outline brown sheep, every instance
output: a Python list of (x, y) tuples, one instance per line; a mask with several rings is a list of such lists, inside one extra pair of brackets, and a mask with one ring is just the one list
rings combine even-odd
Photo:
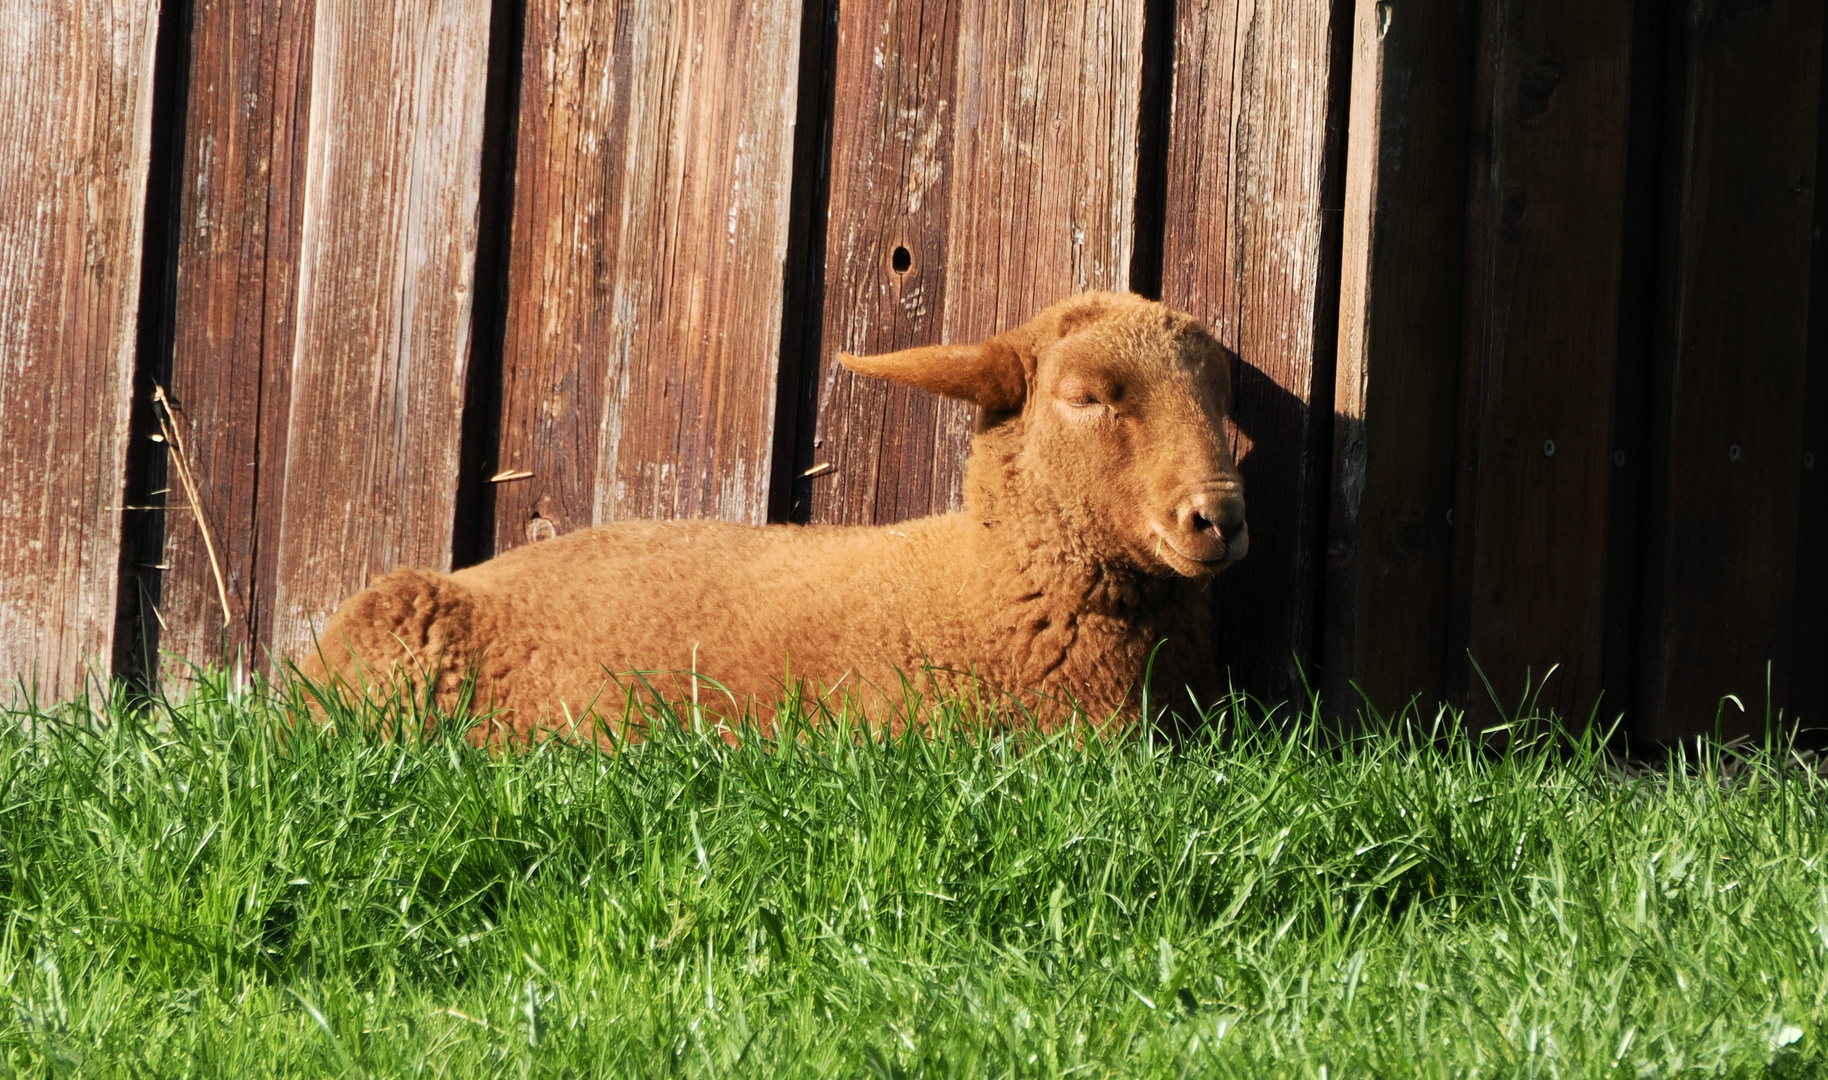
[(450, 708), (466, 675), (475, 677), (475, 711), (495, 710), (470, 736), (522, 739), (622, 715), (633, 670), (673, 701), (695, 698), (724, 718), (745, 709), (764, 725), (789, 682), (835, 705), (846, 698), (898, 729), (906, 722), (903, 688), (963, 690), (1022, 704), (1046, 729), (1081, 707), (1091, 719), (1134, 718), (1152, 648), (1155, 701), (1186, 705), (1186, 688), (1209, 703), (1221, 688), (1209, 640), (1209, 578), (1244, 555), (1248, 544), (1241, 484), (1225, 434), (1230, 355), (1194, 318), (1138, 296), (1095, 292), (1061, 302), (1018, 329), (976, 345), (921, 347), (881, 356), (839, 358), (851, 370), (974, 402), (981, 409), (965, 477), (965, 510), (885, 527), (745, 525), (708, 521), (633, 521), (594, 527), (519, 548), (452, 574), (402, 568), (342, 605), (300, 668), (307, 677), (371, 686), (401, 677)]

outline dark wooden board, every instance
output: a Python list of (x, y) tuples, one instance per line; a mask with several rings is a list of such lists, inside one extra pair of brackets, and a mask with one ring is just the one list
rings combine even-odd
[(1351, 4), (1278, 0), (1252, 4), (1178, 3), (1162, 280), (1164, 301), (1203, 318), (1242, 359), (1232, 420), (1251, 526), (1250, 556), (1216, 584), (1218, 658), (1243, 688), (1280, 698), (1301, 694), (1304, 676), (1297, 666), (1313, 662), (1330, 447), (1340, 222)]
[[(1518, 707), (1528, 675), (1539, 687), (1550, 668), (1558, 669), (1535, 701), (1562, 716), (1583, 720), (1598, 699), (1602, 680), (1609, 516), (1629, 114), (1632, 5), (1626, 0), (1487, 0), (1481, 5), (1471, 140), (1459, 473), (1455, 512), (1454, 606), (1449, 641), (1471, 653), (1452, 657), (1451, 693), (1487, 719)], [(1499, 705), (1488, 695), (1479, 670), (1490, 680)]]
[(163, 543), (155, 622), (160, 649), (186, 660), (204, 662), (236, 654), (260, 662), (275, 581), (276, 537), (283, 479), (309, 104), (312, 16), (309, 6), (198, 0), (192, 8), (177, 219), (176, 276), (169, 392), (201, 506), (190, 507), (175, 461), (166, 462)]
[(1821, 554), (1828, 551), (1828, 240), (1823, 239), (1822, 186), (1818, 185), (1818, 209), (1813, 243), (1812, 302), (1797, 546), (1796, 627), (1788, 714), (1812, 729), (1828, 728), (1828, 560)]
[(1823, 34), (1823, 75), (1819, 94), (1814, 223), (1811, 235), (1811, 291), (1797, 559), (1796, 634), (1792, 666), (1790, 710), (1804, 725), (1818, 730), (1828, 728), (1828, 561), (1820, 554), (1828, 551), (1828, 185), (1819, 180), (1828, 164), (1828, 31)]
[[(974, 341), (1017, 326), (1054, 301), (1079, 291), (1127, 288), (1135, 237), (1138, 111), (1142, 87), (1143, 0), (1071, 0), (1023, 7), (973, 0), (921, 4), (897, 0), (866, 0), (839, 6), (825, 271), (824, 326), (811, 466), (832, 466), (804, 483), (795, 500), (808, 500), (814, 522), (888, 522), (957, 508), (973, 410), (968, 406), (855, 376), (835, 363), (836, 352), (878, 353), (920, 344)], [(907, 265), (897, 270), (896, 249), (906, 250)]]
[[(1636, 731), (1663, 741), (1699, 734), (1721, 734), (1762, 733), (1766, 708), (1787, 705), (1795, 616), (1810, 269), (1824, 12), (1819, 0), (1774, 0), (1757, 6), (1708, 3), (1687, 6), (1677, 22), (1668, 105), (1673, 114), (1665, 184), (1666, 217), (1656, 373), (1666, 414), (1653, 447), (1663, 465), (1650, 521), (1656, 578), (1646, 593), (1644, 679)], [(1738, 695), (1746, 711), (1718, 704), (1726, 694)]]
[(276, 655), (296, 656), (343, 598), (397, 566), (449, 567), (467, 357), (490, 13), (489, 0), (398, 0), (385, 6), (351, 2), (320, 4), (314, 22), (309, 133), (282, 500), (275, 543), (277, 572), (270, 644)]
[(802, 5), (796, 0), (772, 0), (754, 5), (633, 0), (589, 6), (535, 0), (527, 14), (521, 88), (513, 232), (498, 459), (502, 473), (529, 475), (495, 485), (495, 551), (604, 521), (635, 517), (714, 517), (760, 523), (767, 513), (792, 175)]
[(157, 3), (137, 2), (9, 5), (0, 18), (7, 59), (0, 72), (0, 291), (0, 614), (0, 699), (22, 678), (48, 703), (80, 690), (89, 674), (105, 679), (113, 650), (125, 458), (136, 340), (140, 254), (149, 153)]
[(1403, 6), (1360, 0), (1355, 17), (1335, 403), (1331, 504), (1328, 523), (1324, 665), (1324, 694), (1340, 715), (1350, 716), (1364, 695), (1378, 710), (1389, 711), (1416, 696), (1425, 708), (1440, 700), (1445, 690), (1457, 396), (1461, 343), (1467, 142), (1475, 4), (1471, 0), (1430, 6)]

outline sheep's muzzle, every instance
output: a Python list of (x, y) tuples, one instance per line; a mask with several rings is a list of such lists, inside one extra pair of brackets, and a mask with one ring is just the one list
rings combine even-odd
[(1170, 520), (1156, 523), (1155, 530), (1159, 541), (1158, 552), (1173, 570), (1185, 576), (1200, 576), (1213, 573), (1243, 558), (1248, 550), (1249, 538), (1243, 497), (1235, 481), (1222, 480), (1197, 486), (1185, 494), (1176, 506)]

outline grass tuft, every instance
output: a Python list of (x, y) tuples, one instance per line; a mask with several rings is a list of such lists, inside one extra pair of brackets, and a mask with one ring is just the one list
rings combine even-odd
[(694, 731), (670, 712), (649, 717), (649, 741), (612, 751), (553, 742), (516, 754), (480, 751), (413, 701), (391, 703), (386, 718), (334, 711), (328, 723), (303, 722), (306, 687), (244, 687), (206, 671), (183, 701), (22, 708), (0, 716), (0, 1070), (31, 1075), (132, 1076), (681, 1075), (852, 1076), (1807, 1076), (1821, 1071), (1828, 975), (1828, 829), (1824, 783), (1785, 748), (1679, 750), (1666, 770), (1625, 771), (1590, 737), (1529, 717), (1500, 750), (1448, 713), (1386, 717), (1348, 740), (1235, 696), (1213, 708), (1203, 735), (1170, 750), (1144, 738), (985, 732), (945, 705), (933, 736), (869, 737), (840, 714), (810, 725), (790, 709), (775, 735)]

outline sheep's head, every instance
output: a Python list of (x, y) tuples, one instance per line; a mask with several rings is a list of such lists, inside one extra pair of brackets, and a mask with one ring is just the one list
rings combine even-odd
[(921, 347), (878, 357), (840, 357), (850, 369), (975, 402), (981, 407), (980, 431), (1008, 428), (1021, 439), (1014, 464), (1058, 506), (1066, 521), (1151, 574), (1194, 577), (1212, 574), (1243, 557), (1249, 547), (1242, 487), (1223, 424), (1230, 397), (1230, 353), (1193, 317), (1134, 295), (1095, 292), (1060, 302), (1018, 329), (976, 345)]

